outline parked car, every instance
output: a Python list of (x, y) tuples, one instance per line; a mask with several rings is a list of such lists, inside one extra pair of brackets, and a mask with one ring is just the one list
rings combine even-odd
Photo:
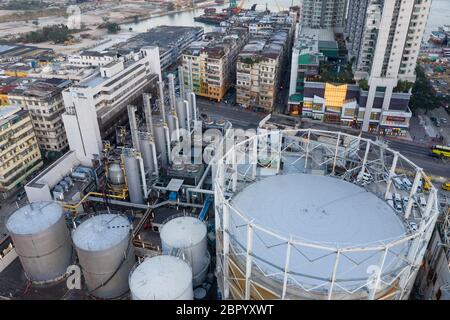
[(411, 190), (412, 186), (412, 184), (410, 180), (408, 178), (404, 177), (402, 180), (402, 183), (405, 189), (407, 190)]
[(426, 208), (426, 204), (427, 204), (425, 199), (423, 196), (419, 198), (419, 202), (420, 206), (424, 208), (425, 206)]
[(409, 225), (410, 229), (413, 231), (417, 231), (418, 227), (418, 226), (415, 222), (411, 221), (410, 220)]
[(398, 177), (392, 177), (394, 178), (392, 180), (394, 184), (397, 189), (403, 189), (404, 186), (403, 185), (402, 180)]
[(408, 204), (409, 200), (410, 199), (406, 196), (404, 196), (402, 200), (403, 207), (406, 208)]

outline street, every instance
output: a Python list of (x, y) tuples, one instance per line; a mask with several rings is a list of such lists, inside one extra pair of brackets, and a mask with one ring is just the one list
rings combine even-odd
[[(404, 155), (423, 169), (426, 174), (441, 177), (450, 178), (450, 165), (448, 160), (442, 160), (431, 156), (431, 152), (428, 145), (421, 144), (414, 142), (404, 141), (394, 138), (384, 137), (388, 144), (388, 146)], [(197, 105), (200, 113), (206, 114), (213, 120), (225, 119), (230, 121), (235, 127), (245, 129), (255, 129), (259, 123), (268, 114), (259, 113), (255, 113), (251, 111), (222, 103), (213, 102), (206, 99), (198, 98)], [(308, 119), (303, 119), (303, 123), (301, 128), (308, 128), (335, 131), (341, 130), (350, 134), (358, 135), (360, 131), (349, 128), (343, 128), (339, 126), (315, 121)], [(365, 133), (362, 137), (370, 138), (374, 140), (377, 136)], [(286, 118), (291, 118), (288, 116), (282, 116)]]

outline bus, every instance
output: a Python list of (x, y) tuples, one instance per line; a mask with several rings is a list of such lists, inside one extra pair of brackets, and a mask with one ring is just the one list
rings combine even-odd
[(450, 146), (434, 145), (431, 149), (433, 155), (439, 157), (443, 158), (446, 157), (446, 158), (450, 158)]

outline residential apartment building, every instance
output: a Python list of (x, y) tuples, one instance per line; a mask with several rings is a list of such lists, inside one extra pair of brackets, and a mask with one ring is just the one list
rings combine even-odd
[(162, 80), (158, 47), (145, 47), (127, 57), (120, 57), (106, 65), (100, 66), (94, 74), (85, 80), (63, 91), (63, 97), (65, 108), (65, 112), (62, 117), (66, 131), (70, 149), (76, 151), (77, 157), (83, 165), (90, 166), (95, 156), (100, 156), (103, 149), (103, 139), (113, 133), (118, 122), (117, 120), (125, 115), (126, 121), (126, 109), (127, 105), (141, 100), (142, 92), (149, 92), (151, 86)]
[(184, 82), (187, 88), (192, 84), (192, 91), (201, 96), (221, 101), (234, 81), (234, 77), (236, 68), (236, 60), (240, 51), (248, 41), (248, 31), (244, 28), (236, 28), (224, 34), (207, 34), (206, 37), (209, 41), (195, 42), (183, 53), (182, 60)]
[(53, 79), (40, 80), (36, 79), (28, 79), (23, 81), (8, 93), (9, 102), (14, 105), (19, 105), (24, 109), (29, 111), (39, 146), (42, 152), (50, 156), (55, 154), (60, 156), (68, 147), (67, 138), (62, 119), (62, 115), (65, 110), (62, 95), (62, 91), (70, 86), (71, 82), (67, 80)]
[(288, 14), (282, 17), (270, 15), (263, 17), (261, 21), (256, 21), (248, 25), (258, 25), (259, 27), (250, 32), (251, 37), (248, 44), (243, 48), (238, 56), (236, 66), (236, 102), (247, 107), (260, 108), (266, 111), (272, 111), (275, 105), (281, 82), (281, 71), (285, 66), (288, 61), (295, 31), (295, 21)]
[(252, 39), (244, 48), (239, 55), (237, 61), (236, 98), (237, 103), (249, 107), (255, 107), (270, 111), (274, 108), (278, 91), (283, 57), (288, 35), (280, 33), (279, 35), (284, 37), (284, 41), (271, 41), (271, 38), (267, 39)]
[(4, 106), (0, 108), (0, 198), (5, 199), (14, 193), (21, 184), (34, 172), (42, 167), (43, 163), (41, 159), (41, 155), (33, 127), (31, 119), (27, 110), (23, 110), (18, 106)]
[[(382, 95), (383, 101), (381, 108), (384, 112), (391, 112), (391, 100), (399, 81), (415, 82), (415, 72), (416, 64), (431, 5), (431, 0), (350, 0), (348, 16), (345, 31), (349, 53), (354, 63), (355, 79), (368, 79), (369, 89), (367, 101), (364, 114), (363, 131), (373, 130), (370, 120), (374, 109), (376, 109), (375, 102)], [(405, 114), (397, 118), (392, 116), (385, 121), (384, 120), (379, 124), (386, 129), (395, 128), (404, 125)]]
[(313, 28), (325, 28), (344, 27), (345, 23), (346, 14), (347, 8), (347, 4), (348, 0), (303, 0), (301, 11), (301, 22), (303, 26)]

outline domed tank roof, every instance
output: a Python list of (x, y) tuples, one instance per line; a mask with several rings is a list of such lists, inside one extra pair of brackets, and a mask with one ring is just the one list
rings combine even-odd
[(185, 216), (183, 217), (178, 217), (171, 220), (164, 224), (160, 232), (161, 239), (169, 246), (175, 248), (185, 248), (199, 243), (206, 237), (207, 229), (205, 224), (197, 218), (189, 216)]
[(131, 225), (129, 221), (126, 217), (119, 214), (108, 213), (106, 214), (102, 214), (91, 217), (80, 224), (73, 232), (73, 242), (77, 248), (87, 251), (101, 251), (106, 250), (118, 244), (127, 237), (131, 228)]
[(192, 289), (192, 269), (186, 262), (177, 257), (164, 255), (145, 259), (131, 274), (129, 280), (130, 290), (134, 298), (141, 300), (170, 300), (182, 297), (186, 299)]
[(15, 211), (8, 219), (6, 225), (7, 228), (10, 233), (20, 235), (25, 235), (36, 234), (45, 230), (56, 223), (60, 219), (64, 212), (61, 206), (54, 202), (34, 202)]

